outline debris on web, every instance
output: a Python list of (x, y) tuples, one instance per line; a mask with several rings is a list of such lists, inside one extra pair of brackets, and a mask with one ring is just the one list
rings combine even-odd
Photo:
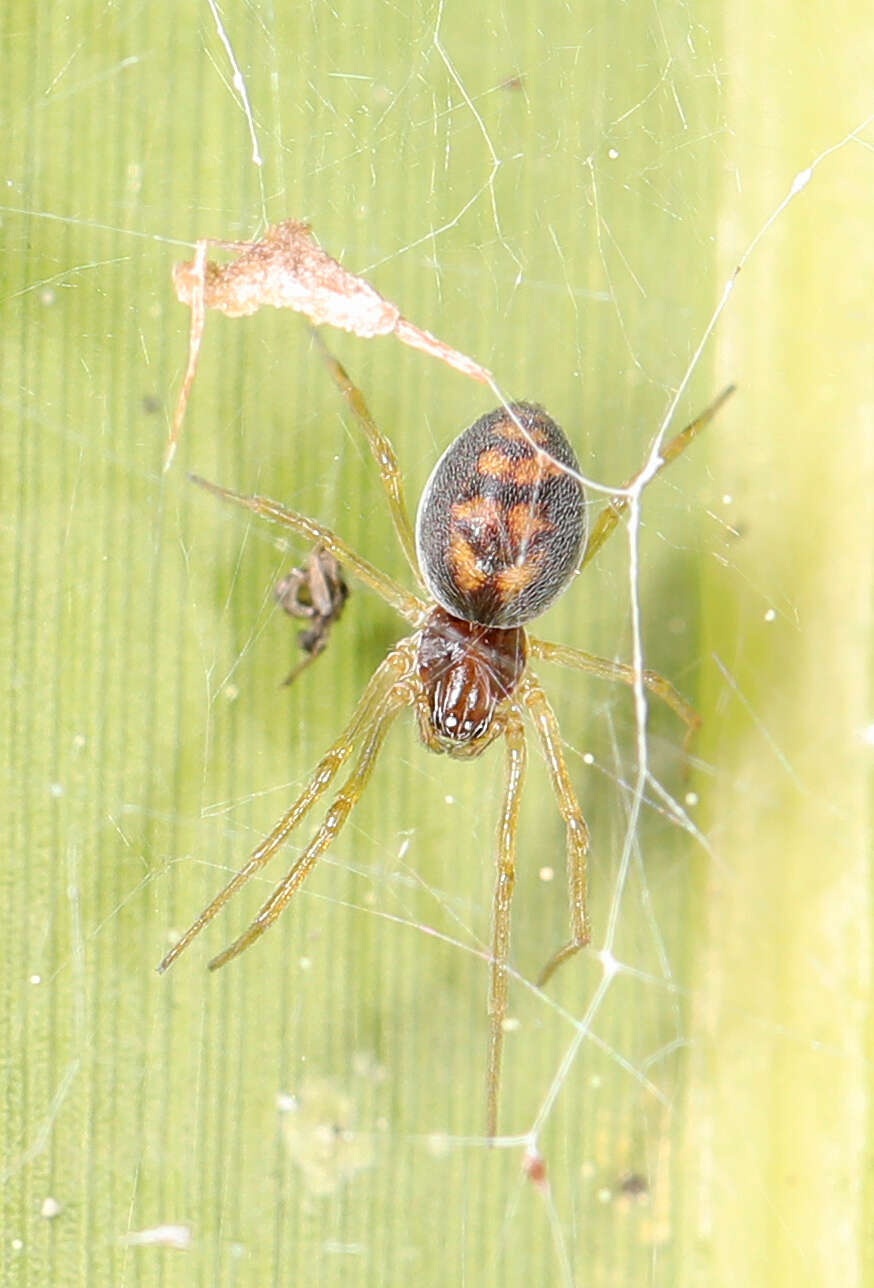
[[(225, 242), (206, 238), (198, 242), (194, 260), (174, 265), (173, 280), (178, 299), (192, 309), (188, 365), (174, 415), (165, 462), (166, 469), (174, 455), (196, 369), (207, 309), (215, 309), (231, 317), (247, 316), (266, 306), (291, 309), (304, 314), (314, 325), (330, 325), (367, 339), (392, 333), (405, 344), (425, 352), (479, 382), (492, 383), (491, 373), (472, 359), (405, 319), (396, 305), (383, 297), (369, 282), (347, 270), (320, 247), (308, 224), (290, 219), (270, 227), (259, 241), (250, 242)], [(210, 246), (239, 252), (235, 259), (221, 264), (206, 258)]]

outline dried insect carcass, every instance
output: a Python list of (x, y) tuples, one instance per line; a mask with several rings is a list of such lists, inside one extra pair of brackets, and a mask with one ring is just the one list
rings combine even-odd
[(291, 616), (309, 621), (309, 625), (298, 633), (297, 642), (305, 655), (282, 682), (289, 686), (307, 666), (326, 649), (331, 626), (340, 618), (349, 593), (342, 569), (336, 558), (322, 546), (316, 546), (301, 566), (293, 568), (275, 587), (275, 596), (282, 608)]

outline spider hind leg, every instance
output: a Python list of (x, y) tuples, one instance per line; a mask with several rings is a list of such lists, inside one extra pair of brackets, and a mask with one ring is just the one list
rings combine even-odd
[(589, 831), (571, 783), (561, 747), (561, 736), (557, 720), (545, 692), (534, 675), (529, 671), (524, 681), (523, 697), (536, 730), (545, 756), (553, 789), (566, 830), (568, 896), (571, 926), (571, 939), (552, 956), (537, 979), (537, 987), (542, 987), (559, 967), (589, 943), (590, 935), (587, 896), (587, 858), (589, 846)]
[(515, 707), (510, 707), (503, 731), (506, 741), (506, 785), (498, 836), (497, 870), (493, 904), (492, 948), (488, 1006), (489, 1030), (487, 1069), (487, 1134), (490, 1139), (496, 1136), (502, 1051), (508, 999), (508, 962), (510, 939), (510, 909), (515, 880), (515, 863), (518, 816), (527, 758), (526, 736), (520, 715)]

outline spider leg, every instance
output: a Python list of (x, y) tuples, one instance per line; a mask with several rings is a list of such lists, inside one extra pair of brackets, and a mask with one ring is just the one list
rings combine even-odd
[(360, 700), (352, 719), (341, 736), (319, 762), (303, 792), (270, 833), (254, 851), (247, 862), (215, 897), (164, 957), (157, 969), (159, 973), (165, 972), (236, 892), (265, 865), (327, 788), (350, 755), (362, 733), (372, 726), (393, 685), (409, 673), (415, 653), (411, 638), (401, 642), (386, 658), (374, 674)]
[[(528, 637), (532, 656), (573, 668), (610, 680), (632, 685), (635, 681), (635, 670), (631, 666), (599, 657), (577, 649)], [(668, 680), (655, 671), (647, 669), (641, 673), (644, 686), (669, 706), (686, 725), (684, 748), (688, 746), (701, 723), (701, 718), (692, 706), (682, 697)]]
[(561, 736), (557, 720), (543, 688), (529, 670), (524, 682), (523, 696), (543, 748), (553, 788), (566, 829), (568, 891), (571, 927), (571, 939), (553, 955), (538, 978), (537, 985), (542, 988), (558, 967), (588, 944), (590, 937), (587, 903), (587, 857), (589, 846), (589, 832), (571, 783), (561, 747)]
[(332, 803), (320, 828), (286, 876), (263, 905), (249, 927), (227, 948), (209, 962), (209, 970), (216, 970), (251, 946), (276, 920), (302, 884), (322, 854), (338, 835), (366, 786), (390, 725), (399, 712), (415, 701), (414, 686), (407, 680), (398, 680), (390, 689), (364, 731), (364, 741), (356, 763), (346, 782)]
[[(662, 448), (657, 473), (679, 456), (700, 432), (712, 419), (735, 390), (735, 385), (725, 388), (707, 408)], [(583, 558), (580, 565), (581, 569), (588, 564), (615, 529), (620, 519), (628, 509), (629, 499), (628, 495), (618, 494), (610, 498), (601, 513), (591, 532)], [(631, 489), (641, 475), (638, 471), (625, 485), (623, 492)]]
[(372, 416), (361, 391), (352, 381), (342, 364), (330, 351), (316, 328), (310, 327), (311, 332), (331, 377), (359, 422), (378, 468), (397, 536), (411, 569), (419, 584), (423, 584), (416, 553), (415, 541), (404, 491), (403, 477), (391, 442), (381, 431)]
[(337, 560), (369, 586), (403, 617), (417, 624), (423, 619), (426, 610), (423, 601), (406, 591), (402, 586), (358, 554), (331, 530), (312, 519), (284, 507), (279, 503), (268, 498), (256, 495), (247, 496), (222, 487), (193, 474), (190, 481), (225, 500), (238, 504), (291, 530), (328, 550)]
[(510, 941), (510, 909), (515, 880), (515, 859), (518, 816), (527, 758), (527, 744), (523, 725), (516, 708), (511, 708), (503, 731), (506, 739), (506, 785), (498, 837), (497, 872), (493, 906), (492, 950), (488, 1006), (489, 1032), (487, 1067), (487, 1134), (491, 1139), (496, 1135), (501, 1062), (508, 993), (507, 967)]

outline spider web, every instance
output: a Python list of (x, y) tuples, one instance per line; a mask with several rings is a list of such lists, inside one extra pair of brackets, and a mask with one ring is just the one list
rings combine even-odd
[[(172, 300), (168, 266), (198, 237), (247, 238), (286, 216), (309, 219), (323, 246), (432, 332), (490, 367), (507, 395), (541, 400), (574, 441), (593, 501), (631, 476), (729, 380), (739, 380), (745, 416), (764, 421), (734, 318), (746, 268), (769, 275), (817, 183), (832, 198), (850, 169), (871, 166), (866, 100), (848, 101), (817, 134), (789, 147), (770, 119), (768, 182), (744, 203), (750, 154), (735, 145), (737, 98), (723, 36), (694, 5), (552, 7), (536, 21), (507, 2), (477, 25), (454, 3), (337, 12), (332, 7), (207, 4), (75, 7), (67, 32), (40, 11), (32, 61), (16, 61), (12, 165), (3, 216), (9, 264), (3, 394), (20, 494), (8, 507), (17, 540), (10, 575), (10, 762), (26, 806), (10, 828), (10, 852), (34, 859), (11, 869), (10, 957), (9, 1067), (4, 1165), (11, 1241), (2, 1254), (27, 1283), (62, 1282), (74, 1247), (91, 1283), (161, 1280), (155, 1246), (191, 1258), (184, 1282), (333, 1282), (675, 1284), (688, 1274), (690, 1241), (713, 1236), (719, 1202), (734, 1184), (699, 1098), (714, 1094), (694, 1058), (719, 1000), (705, 966), (713, 944), (695, 921), (713, 887), (730, 900), (742, 887), (718, 820), (750, 778), (719, 735), (740, 712), (779, 783), (844, 826), (862, 810), (816, 787), (817, 766), (773, 728), (766, 696), (749, 681), (740, 626), (715, 626), (723, 596), (741, 605), (746, 633), (805, 629), (788, 557), (752, 568), (738, 551), (746, 527), (769, 522), (746, 503), (757, 450), (732, 406), (662, 478), (635, 487), (627, 522), (534, 633), (664, 674), (705, 713), (705, 728), (687, 756), (679, 724), (647, 694), (542, 665), (538, 670), (560, 720), (571, 775), (590, 828), (593, 944), (541, 991), (531, 981), (567, 933), (563, 828), (533, 739), (518, 845), (511, 984), (497, 1149), (484, 1140), (485, 1003), (495, 835), (504, 772), (499, 748), (468, 764), (427, 755), (409, 718), (400, 721), (348, 826), (270, 937), (214, 979), (201, 968), (239, 930), (308, 838), (306, 827), (161, 982), (151, 975), (171, 926), (182, 930), (288, 806), (401, 627), (387, 607), (357, 586), (325, 654), (285, 693), (296, 633), (273, 607), (273, 584), (306, 553), (188, 488), (188, 467), (234, 489), (262, 491), (327, 522), (376, 565), (407, 580), (372, 461), (296, 318), (279, 314), (236, 322), (210, 317), (177, 465), (160, 477), (166, 422), (184, 365), (187, 319)], [(395, 343), (326, 336), (398, 450), (412, 506), (437, 455), (488, 403), (477, 386)], [(730, 999), (742, 1038), (815, 1056), (820, 1028), (784, 1015), (757, 974), (767, 999), (745, 1027), (743, 997)], [(824, 948), (815, 973), (854, 1023), (853, 982)], [(32, 25), (31, 7), (11, 5), (6, 38), (15, 52)], [(832, 1078), (862, 1059), (849, 1036), (824, 1063)], [(788, 1224), (786, 1265), (804, 1263), (803, 1222)], [(853, 715), (856, 743), (871, 748), (871, 707)], [(772, 1179), (754, 1154), (749, 1182), (761, 1201)], [(765, 880), (761, 900), (775, 921), (783, 892)], [(867, 963), (868, 939), (846, 939), (846, 957)], [(736, 174), (737, 201), (724, 200), (724, 172)]]

